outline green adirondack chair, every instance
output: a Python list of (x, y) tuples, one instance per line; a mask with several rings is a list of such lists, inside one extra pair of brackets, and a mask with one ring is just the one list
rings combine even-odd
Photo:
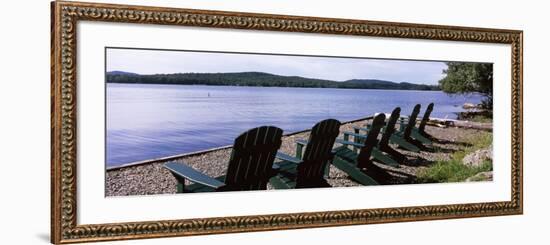
[[(227, 170), (226, 175), (215, 178), (206, 175), (194, 169), (183, 163), (171, 162), (164, 164), (164, 168), (168, 169), (178, 181), (177, 188), (177, 193), (186, 192), (232, 191), (245, 190), (260, 190), (265, 189), (270, 178), (276, 174), (276, 170), (273, 169), (273, 164), (277, 150), (281, 147), (283, 130), (279, 128), (271, 126), (264, 126), (251, 129), (237, 137), (234, 142)], [(185, 179), (195, 183), (185, 187)]]
[(419, 128), (414, 127), (411, 136), (415, 138), (423, 143), (428, 144), (432, 144), (433, 142), (434, 137), (429, 134), (425, 131), (425, 127), (427, 123), (428, 122), (432, 111), (433, 111), (434, 103), (430, 103), (427, 108), (423, 117), (418, 127)]
[(420, 104), (416, 104), (411, 114), (408, 119), (400, 119), (400, 130), (396, 132), (390, 136), (390, 142), (396, 144), (400, 147), (414, 152), (418, 152), (426, 148), (421, 142), (411, 137), (411, 134), (416, 124), (416, 119), (419, 113), (420, 109)]
[[(349, 141), (351, 135), (354, 139), (353, 142), (362, 144), (366, 141), (368, 132), (373, 128), (373, 124), (370, 124), (365, 127), (361, 127), (353, 126), (354, 130), (354, 133), (350, 132), (343, 132), (344, 138), (343, 136), (344, 141)], [(372, 158), (383, 164), (388, 165), (394, 167), (399, 167), (399, 162), (391, 157), (390, 155), (386, 155), (379, 147), (379, 140), (373, 147), (371, 153)], [(356, 153), (359, 152), (360, 146), (353, 146), (353, 149)], [(381, 131), (385, 130), (384, 121), (381, 124)], [(363, 130), (367, 133), (362, 134)], [(385, 113), (384, 116), (385, 119)]]
[[(379, 114), (374, 119), (371, 127), (367, 134), (363, 143), (359, 143), (345, 140), (346, 139), (337, 139), (336, 143), (342, 144), (342, 146), (336, 147), (333, 151), (336, 153), (333, 161), (333, 165), (349, 175), (353, 179), (363, 185), (378, 185), (378, 182), (365, 172), (370, 168), (374, 168), (374, 165), (370, 159), (372, 154), (378, 150), (375, 150), (378, 141), (377, 137), (381, 130), (384, 124), (385, 118), (385, 114)], [(359, 153), (349, 148), (349, 146), (358, 147), (359, 149)]]
[(333, 158), (332, 150), (335, 140), (339, 133), (339, 129), (341, 124), (338, 120), (332, 119), (326, 119), (316, 124), (312, 129), (308, 141), (300, 140), (296, 141), (296, 157), (290, 156), (281, 152), (277, 153), (276, 158), (282, 160), (275, 163), (278, 167), (278, 174), (271, 178), (270, 182), (273, 187), (277, 189), (299, 188), (330, 187), (324, 178), (327, 173), (329, 165)]
[[(418, 127), (413, 127), (410, 136), (414, 139), (424, 144), (430, 145), (434, 143), (432, 141), (433, 137), (432, 136), (425, 132), (425, 127), (427, 123), (428, 122), (432, 111), (433, 111), (434, 103), (430, 103), (427, 107), (423, 117), (421, 121), (420, 122)], [(408, 119), (402, 119), (401, 122), (402, 125), (408, 123)]]
[[(396, 166), (394, 162), (400, 163), (404, 163), (406, 159), (404, 155), (392, 148), (389, 144), (391, 136), (396, 132), (396, 124), (400, 116), (400, 111), (401, 111), (400, 107), (396, 107), (392, 112), (386, 124), (382, 129), (382, 136), (378, 143), (376, 148), (381, 151), (391, 156), (394, 161), (388, 165)], [(368, 124), (366, 128), (360, 127), (354, 127), (355, 133), (359, 133), (362, 131), (367, 131), (371, 129), (372, 125)]]

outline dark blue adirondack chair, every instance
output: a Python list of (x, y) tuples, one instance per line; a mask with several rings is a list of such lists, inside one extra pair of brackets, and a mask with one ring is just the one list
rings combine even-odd
[[(410, 134), (410, 138), (422, 144), (417, 143), (418, 147), (423, 148), (425, 149), (424, 144), (430, 145), (434, 143), (432, 141), (434, 138), (426, 132), (425, 131), (425, 127), (427, 123), (429, 120), (431, 113), (433, 110), (434, 104), (430, 103), (427, 107), (421, 120), (418, 127), (416, 127), (416, 121), (412, 126)], [(410, 122), (409, 118), (400, 118), (401, 129), (402, 128), (406, 128)]]
[(416, 124), (416, 119), (420, 111), (420, 104), (416, 104), (412, 112), (408, 119), (400, 118), (400, 130), (394, 133), (390, 138), (390, 142), (396, 144), (400, 147), (410, 151), (417, 152), (421, 151), (426, 147), (419, 141), (411, 137), (411, 134)]
[(411, 133), (411, 137), (412, 137), (425, 144), (433, 144), (432, 140), (435, 138), (429, 134), (425, 131), (425, 127), (428, 121), (433, 110), (434, 104), (435, 103), (430, 103), (427, 107), (427, 108), (421, 121), (418, 127), (414, 127)]
[(335, 140), (339, 133), (339, 129), (341, 124), (338, 120), (332, 119), (326, 119), (316, 124), (312, 129), (308, 141), (298, 140), (296, 142), (297, 149), (295, 157), (279, 152), (276, 157), (282, 161), (274, 163), (278, 166), (279, 173), (270, 180), (271, 185), (277, 189), (300, 188), (327, 187), (331, 186), (326, 181), (325, 176), (328, 170), (330, 163), (334, 156), (332, 150)]
[[(359, 183), (365, 185), (378, 185), (377, 181), (367, 174), (365, 170), (370, 168), (374, 168), (374, 165), (371, 160), (371, 157), (378, 143), (378, 139), (377, 138), (384, 124), (385, 118), (385, 114), (378, 114), (373, 120), (372, 126), (369, 129), (364, 141), (361, 143), (354, 142), (343, 139), (337, 139), (335, 142), (343, 145), (338, 147), (334, 148), (335, 156), (333, 161), (333, 165), (349, 175), (353, 179)], [(351, 146), (359, 148), (359, 153), (358, 153), (347, 146)]]
[[(406, 157), (402, 154), (394, 149), (389, 145), (390, 139), (396, 131), (396, 124), (400, 116), (400, 111), (401, 111), (400, 107), (396, 107), (392, 112), (386, 124), (382, 129), (382, 136), (378, 143), (376, 148), (381, 151), (391, 156), (395, 161), (389, 161), (384, 158), (380, 157), (376, 158), (383, 163), (395, 167), (395, 163), (404, 163)], [(370, 124), (365, 127), (367, 128), (359, 127), (354, 127), (355, 133), (359, 133), (362, 131), (367, 131), (371, 130), (372, 124)]]
[[(178, 181), (177, 189), (177, 193), (186, 192), (230, 191), (247, 190), (261, 190), (266, 189), (269, 179), (277, 173), (273, 168), (273, 164), (277, 150), (281, 147), (283, 130), (279, 128), (271, 126), (263, 126), (246, 131), (235, 139), (227, 170), (226, 175), (213, 178), (202, 173), (194, 169), (183, 163), (173, 162), (166, 163), (164, 167), (170, 171)], [(195, 183), (185, 187), (185, 180)]]

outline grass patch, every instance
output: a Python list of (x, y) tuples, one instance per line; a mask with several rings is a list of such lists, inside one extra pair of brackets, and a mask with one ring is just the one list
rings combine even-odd
[(492, 161), (486, 161), (481, 165), (477, 167), (470, 167), (463, 164), (459, 161), (453, 159), (449, 161), (440, 161), (436, 163), (428, 168), (422, 170), (417, 178), (417, 182), (422, 183), (435, 183), (456, 182), (460, 182), (464, 181), (468, 178), (473, 176), (481, 172), (492, 171)]
[(491, 132), (488, 132), (480, 131), (473, 137), (472, 137), (465, 139), (465, 143), (469, 145), (463, 149), (455, 152), (452, 154), (451, 159), (455, 160), (460, 161), (467, 155), (478, 150), (487, 148), (492, 145), (493, 138)]
[(490, 117), (488, 117), (484, 115), (476, 115), (472, 117), (466, 120), (468, 120), (473, 122), (484, 123), (490, 123), (494, 120)]
[(465, 150), (471, 152), (481, 149), (487, 148), (488, 147), (492, 145), (493, 141), (493, 136), (492, 132), (480, 131), (475, 134), (475, 136), (465, 139), (465, 142), (471, 145), (471, 146), (466, 148)]
[(461, 182), (481, 172), (492, 171), (492, 161), (484, 161), (480, 166), (476, 167), (467, 166), (462, 163), (462, 159), (467, 155), (480, 149), (484, 149), (492, 145), (492, 133), (488, 132), (480, 132), (473, 137), (466, 139), (466, 143), (469, 145), (463, 149), (455, 152), (451, 156), (451, 160), (445, 161), (439, 161), (427, 168), (420, 170), (417, 176), (417, 183), (434, 183), (457, 182)]

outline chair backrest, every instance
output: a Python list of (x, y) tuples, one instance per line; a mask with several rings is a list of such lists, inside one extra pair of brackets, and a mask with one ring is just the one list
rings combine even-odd
[(226, 185), (222, 190), (257, 190), (266, 189), (267, 183), (269, 179), (273, 175), (273, 171), (272, 167), (277, 151), (281, 147), (283, 130), (273, 126), (264, 126), (256, 128), (250, 129), (235, 139), (229, 163), (225, 180)]
[(410, 137), (411, 132), (414, 127), (416, 124), (416, 120), (418, 115), (420, 111), (420, 104), (417, 104), (413, 109), (413, 111), (410, 116), (409, 119), (408, 123), (405, 128), (403, 136), (406, 138)]
[(435, 103), (430, 103), (427, 107), (424, 115), (421, 122), (420, 123), (419, 128), (418, 126), (419, 131), (424, 132), (424, 131), (426, 124), (429, 120), (430, 115), (433, 110), (434, 104)]
[(400, 111), (401, 111), (400, 107), (396, 107), (392, 112), (388, 121), (379, 144), (382, 145), (387, 145), (391, 136), (395, 131), (395, 125), (400, 115)]
[(372, 152), (373, 147), (377, 146), (378, 140), (377, 138), (384, 124), (385, 120), (385, 114), (381, 113), (374, 117), (372, 125), (367, 133), (367, 137), (363, 144), (364, 144), (359, 153), (357, 160), (358, 167), (365, 167), (365, 163), (366, 163), (370, 160), (370, 156)]
[(306, 186), (310, 184), (315, 185), (316, 182), (322, 180), (324, 176), (324, 172), (331, 157), (331, 152), (336, 139), (339, 134), (339, 129), (341, 124), (338, 120), (332, 119), (326, 119), (316, 124), (312, 129), (302, 158), (303, 162), (297, 167), (297, 186)]

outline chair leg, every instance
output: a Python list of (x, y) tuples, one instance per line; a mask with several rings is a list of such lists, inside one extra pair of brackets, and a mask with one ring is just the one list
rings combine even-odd
[(301, 159), (302, 159), (303, 147), (303, 145), (301, 144), (296, 143), (296, 155), (295, 153), (296, 158)]
[(414, 145), (420, 149), (422, 151), (426, 151), (428, 148), (419, 141), (410, 137), (406, 139), (406, 141)]
[(436, 141), (436, 138), (431, 135), (428, 133), (424, 131), (421, 131), (420, 134), (425, 137), (431, 140), (432, 141)]
[(355, 164), (350, 163), (345, 160), (341, 159), (337, 156), (334, 161), (333, 165), (349, 175), (351, 178), (360, 183), (363, 185), (378, 185), (378, 182), (376, 181), (372, 178), (364, 173), (356, 166), (354, 166)]
[(380, 145), (379, 148), (382, 151), (388, 154), (398, 162), (400, 163), (404, 163), (406, 159), (406, 157), (402, 154), (386, 144), (387, 145)]
[(180, 177), (180, 176), (173, 174), (177, 181), (176, 189), (176, 193), (184, 193), (185, 191), (185, 179)]
[(373, 158), (382, 163), (389, 166), (395, 167), (399, 167), (399, 163), (389, 156), (386, 155), (381, 151), (377, 148), (373, 148), (372, 150), (372, 154)]
[(424, 144), (432, 144), (432, 141), (428, 138), (421, 134), (421, 132), (417, 130), (413, 130), (411, 133), (411, 136), (414, 137), (415, 140), (419, 141)]
[(419, 152), (421, 149), (414, 144), (410, 142), (399, 136), (393, 135), (390, 137), (390, 141), (395, 144), (396, 144), (405, 149), (411, 151), (415, 152)]

